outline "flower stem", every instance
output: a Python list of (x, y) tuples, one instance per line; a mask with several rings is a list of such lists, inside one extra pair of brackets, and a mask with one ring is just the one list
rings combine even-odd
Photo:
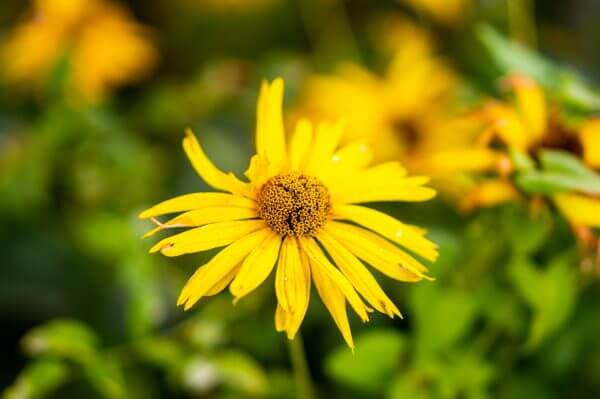
[(288, 348), (290, 353), (290, 357), (298, 396), (299, 399), (316, 399), (314, 387), (310, 376), (302, 339), (301, 335), (299, 331), (293, 340), (286, 339), (288, 342)]

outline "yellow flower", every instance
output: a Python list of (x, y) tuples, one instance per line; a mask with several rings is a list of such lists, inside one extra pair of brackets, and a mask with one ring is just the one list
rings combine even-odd
[(157, 51), (151, 43), (147, 29), (136, 23), (125, 9), (105, 0), (37, 0), (24, 21), (16, 26), (0, 49), (0, 58), (3, 62), (4, 73), (7, 80), (13, 83), (28, 86), (37, 86), (44, 83), (63, 57), (68, 56), (70, 70), (69, 90), (78, 97), (93, 101), (103, 98), (112, 89), (121, 85), (138, 80), (148, 73), (157, 60)]
[(285, 331), (291, 340), (298, 330), (308, 308), (310, 288), (313, 284), (349, 346), (354, 347), (346, 311), (346, 301), (364, 322), (372, 308), (391, 317), (400, 316), (399, 310), (383, 291), (363, 262), (395, 280), (414, 282), (426, 278), (427, 268), (408, 251), (430, 261), (437, 258), (437, 246), (426, 238), (424, 230), (401, 222), (381, 212), (354, 204), (378, 201), (423, 201), (432, 198), (436, 192), (424, 186), (428, 179), (420, 176), (409, 177), (397, 161), (369, 167), (372, 154), (362, 142), (352, 142), (337, 149), (344, 125), (324, 123), (313, 129), (310, 122), (302, 120), (297, 124), (290, 141), (286, 143), (282, 118), (283, 80), (277, 79), (271, 84), (263, 83), (257, 105), (256, 150), (246, 174), (249, 183), (217, 169), (206, 156), (195, 136), (189, 130), (183, 142), (184, 149), (197, 173), (218, 192), (188, 194), (165, 201), (141, 213), (140, 218), (152, 218), (169, 213), (184, 212), (151, 230), (147, 236), (167, 228), (190, 227), (187, 231), (165, 238), (151, 248), (151, 252), (159, 251), (166, 256), (175, 256), (226, 246), (223, 250), (194, 273), (181, 292), (178, 303), (188, 309), (204, 296), (215, 295), (228, 286), (236, 301), (248, 294), (264, 282), (276, 266), (275, 289), (278, 304), (275, 315), (276, 330)]
[(452, 70), (436, 55), (427, 33), (415, 25), (405, 21), (392, 20), (383, 23), (380, 45), (386, 50), (393, 50), (393, 55), (384, 75), (379, 76), (357, 65), (341, 65), (335, 75), (317, 75), (309, 78), (301, 94), (298, 115), (334, 121), (343, 116), (349, 124), (344, 133), (343, 142), (361, 139), (372, 145), (377, 160), (399, 159), (408, 164), (413, 160), (421, 158), (419, 149), (428, 139), (429, 132), (441, 125), (447, 114), (447, 108), (456, 91), (457, 80)]
[[(512, 171), (512, 166), (508, 156), (508, 150), (514, 149), (534, 155), (546, 148), (573, 152), (578, 156), (582, 155), (582, 161), (592, 168), (600, 168), (600, 119), (587, 120), (578, 131), (568, 127), (560, 119), (558, 113), (549, 110), (547, 99), (543, 89), (527, 76), (515, 74), (508, 77), (505, 82), (514, 92), (514, 102), (489, 101), (480, 112), (488, 122), (488, 129), (474, 139), (469, 144), (440, 151), (433, 156), (429, 163), (439, 170), (446, 170), (452, 173), (466, 172), (472, 175), (480, 173), (484, 176), (490, 173), (499, 174), (502, 179), (495, 182), (488, 177), (482, 177), (481, 182), (473, 185), (472, 192), (466, 194), (470, 207), (493, 205), (519, 197), (517, 190), (509, 188), (510, 183), (508, 178)], [(564, 216), (574, 224), (586, 226), (599, 226), (600, 199), (588, 196), (582, 193), (568, 192), (552, 196), (552, 199)]]

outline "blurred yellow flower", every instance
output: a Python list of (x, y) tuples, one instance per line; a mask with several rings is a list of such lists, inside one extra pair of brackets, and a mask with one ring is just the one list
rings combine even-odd
[(394, 21), (387, 26), (379, 44), (387, 50), (393, 50), (393, 56), (384, 75), (379, 76), (357, 65), (342, 64), (335, 75), (318, 75), (309, 78), (302, 92), (297, 113), (301, 116), (307, 115), (318, 119), (335, 120), (341, 117), (347, 119), (348, 125), (343, 138), (344, 142), (361, 139), (371, 144), (374, 148), (376, 159), (381, 160), (399, 159), (408, 164), (413, 160), (420, 158), (421, 147), (431, 145), (425, 142), (432, 136), (430, 132), (441, 127), (446, 116), (448, 106), (456, 91), (457, 79), (451, 69), (436, 55), (426, 31), (410, 23)]
[[(299, 121), (289, 143), (285, 139), (282, 111), (283, 81), (277, 78), (272, 84), (263, 83), (257, 104), (256, 155), (252, 157), (246, 176), (250, 182), (241, 181), (231, 173), (224, 173), (213, 165), (192, 133), (188, 130), (183, 147), (196, 171), (209, 185), (222, 192), (188, 194), (165, 201), (141, 213), (140, 218), (152, 218), (158, 226), (146, 234), (150, 235), (167, 228), (192, 228), (187, 231), (165, 238), (152, 247), (151, 252), (159, 251), (166, 256), (175, 256), (226, 246), (219, 254), (198, 269), (182, 290), (178, 303), (188, 309), (204, 296), (215, 295), (228, 286), (236, 301), (248, 294), (264, 282), (275, 267), (275, 291), (278, 303), (275, 316), (276, 330), (285, 331), (291, 340), (297, 332), (308, 308), (311, 280), (350, 348), (353, 343), (346, 311), (346, 300), (363, 321), (367, 321), (371, 307), (391, 317), (400, 316), (400, 312), (362, 262), (366, 262), (384, 274), (396, 280), (414, 282), (426, 278), (427, 268), (404, 249), (431, 261), (437, 258), (437, 246), (426, 238), (424, 230), (401, 222), (379, 211), (353, 204), (386, 201), (423, 201), (432, 198), (436, 192), (424, 186), (428, 179), (421, 176), (409, 177), (399, 162), (389, 162), (368, 168), (373, 154), (362, 141), (353, 141), (337, 149), (344, 128), (342, 124), (323, 123), (315, 128), (305, 119)], [(164, 223), (158, 222), (154, 217), (175, 212), (184, 212)]]
[(439, 22), (444, 24), (451, 25), (457, 24), (463, 21), (471, 8), (471, 0), (404, 0), (409, 4), (416, 9), (423, 12)]
[(146, 75), (156, 63), (158, 54), (149, 37), (148, 29), (135, 22), (127, 11), (123, 7), (105, 0), (36, 0), (23, 21), (10, 32), (5, 42), (0, 48), (0, 59), (2, 60), (5, 78), (12, 83), (29, 86), (38, 86), (47, 80), (60, 62), (66, 56), (69, 63), (69, 90), (79, 98), (90, 101), (101, 99), (112, 89), (121, 85), (138, 80)]
[[(494, 183), (495, 190), (475, 185), (471, 194), (466, 194), (471, 206), (493, 205), (507, 200), (516, 198), (518, 194), (516, 189), (509, 189), (509, 177), (514, 170), (508, 154), (509, 149), (516, 150), (536, 156), (542, 149), (556, 149), (570, 152), (581, 158), (590, 168), (598, 168), (600, 164), (600, 119), (591, 119), (584, 123), (579, 130), (570, 128), (563, 123), (555, 110), (549, 108), (545, 94), (541, 87), (525, 75), (513, 74), (505, 80), (506, 85), (514, 91), (514, 100), (505, 102), (493, 100), (484, 105), (481, 110), (482, 117), (488, 121), (488, 128), (467, 146), (438, 151), (432, 158), (437, 169), (444, 169), (456, 172), (481, 173), (485, 175), (491, 173), (499, 174), (503, 180)], [(583, 193), (569, 192), (553, 195), (553, 200), (566, 218), (576, 225), (593, 226), (600, 226), (600, 199)], [(481, 196), (482, 189), (488, 193), (483, 200)], [(490, 184), (488, 176), (485, 185)]]

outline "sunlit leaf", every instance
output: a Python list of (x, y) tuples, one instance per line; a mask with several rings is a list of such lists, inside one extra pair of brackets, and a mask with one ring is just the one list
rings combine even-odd
[(374, 329), (359, 335), (355, 339), (355, 353), (351, 352), (345, 345), (338, 348), (325, 359), (325, 369), (330, 378), (338, 382), (363, 392), (370, 393), (375, 393), (387, 386), (390, 378), (401, 362), (401, 356), (407, 348), (407, 340), (401, 333), (390, 329)]

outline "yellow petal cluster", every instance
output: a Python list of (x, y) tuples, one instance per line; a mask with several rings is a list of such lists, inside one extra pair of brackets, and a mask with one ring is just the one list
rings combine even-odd
[(3, 74), (8, 81), (19, 85), (36, 87), (45, 83), (62, 62), (68, 63), (68, 89), (78, 98), (82, 98), (87, 101), (95, 101), (104, 97), (114, 88), (137, 80), (145, 76), (158, 60), (157, 50), (151, 42), (148, 29), (134, 21), (126, 9), (108, 0), (36, 0), (24, 20), (14, 27), (0, 48), (0, 58), (2, 62)]

